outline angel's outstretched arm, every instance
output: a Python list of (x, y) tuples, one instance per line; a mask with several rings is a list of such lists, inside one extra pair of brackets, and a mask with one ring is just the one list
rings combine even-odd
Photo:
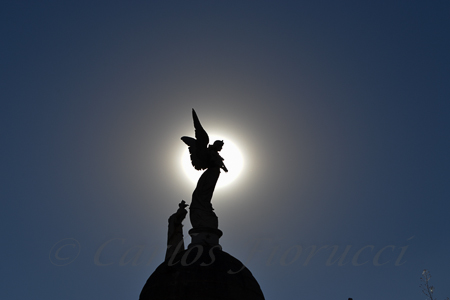
[(228, 172), (228, 170), (224, 164), (222, 162), (222, 164), (221, 168), (226, 172)]

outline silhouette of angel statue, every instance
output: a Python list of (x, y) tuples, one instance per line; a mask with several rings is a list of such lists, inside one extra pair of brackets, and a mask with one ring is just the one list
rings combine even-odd
[(195, 132), (195, 138), (185, 136), (181, 137), (182, 141), (188, 145), (192, 164), (196, 170), (206, 170), (201, 176), (193, 193), (190, 208), (190, 217), (193, 228), (218, 228), (218, 221), (217, 217), (213, 211), (211, 201), (216, 184), (220, 174), (220, 169), (229, 172), (223, 162), (224, 159), (217, 153), (221, 151), (224, 144), (223, 141), (218, 140), (209, 146), (209, 137), (207, 133), (203, 128), (193, 108), (192, 113)]
[(181, 137), (182, 141), (186, 143), (189, 147), (190, 156), (193, 167), (197, 170), (202, 170), (207, 169), (213, 167), (217, 167), (222, 168), (225, 172), (229, 172), (223, 163), (224, 159), (217, 153), (221, 151), (224, 144), (223, 141), (218, 140), (213, 143), (213, 145), (209, 145), (209, 137), (207, 133), (203, 128), (194, 109), (193, 108), (192, 112), (195, 131), (195, 135), (196, 139), (189, 137), (185, 136)]

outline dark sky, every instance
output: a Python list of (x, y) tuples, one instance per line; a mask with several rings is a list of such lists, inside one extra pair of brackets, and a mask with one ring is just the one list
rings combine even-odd
[[(217, 190), (213, 202), (224, 235), (221, 239), (222, 248), (248, 265), (268, 299), (423, 299), (419, 286), (422, 269), (430, 269), (438, 298), (450, 296), (449, 220), (450, 178), (450, 1), (331, 1), (4, 1), (0, 4), (1, 188), (1, 220), (2, 254), (0, 299), (137, 299), (146, 280), (164, 258), (168, 219), (181, 199), (189, 200), (195, 185), (184, 176), (180, 162), (183, 135), (193, 135), (191, 109), (195, 107), (206, 130), (225, 133), (242, 150), (247, 166), (233, 184)], [(191, 224), (185, 219), (185, 236)]]

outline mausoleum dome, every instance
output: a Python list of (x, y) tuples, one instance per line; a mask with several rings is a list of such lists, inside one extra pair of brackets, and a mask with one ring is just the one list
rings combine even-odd
[(140, 295), (140, 300), (220, 300), (224, 299), (231, 300), (265, 300), (259, 285), (251, 273), (240, 261), (229, 254), (221, 250), (220, 246), (208, 247), (201, 245), (196, 245), (163, 262), (148, 279)]

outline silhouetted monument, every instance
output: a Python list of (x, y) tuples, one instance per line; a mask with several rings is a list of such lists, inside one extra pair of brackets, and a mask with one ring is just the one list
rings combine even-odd
[(202, 126), (194, 110), (192, 110), (196, 138), (186, 137), (181, 138), (189, 147), (192, 164), (196, 170), (206, 170), (201, 176), (193, 193), (190, 208), (190, 220), (193, 228), (189, 232), (192, 240), (187, 249), (184, 248), (182, 222), (187, 214), (187, 204), (182, 200), (177, 211), (169, 217), (167, 248), (165, 260), (148, 279), (140, 294), (140, 300), (219, 300), (226, 299), (241, 300), (264, 300), (263, 294), (258, 283), (248, 269), (237, 259), (223, 251), (218, 239), (222, 236), (222, 231), (218, 229), (218, 219), (213, 210), (211, 202), (216, 184), (220, 174), (220, 170), (228, 171), (223, 162), (224, 160), (218, 153), (224, 145), (223, 141), (215, 141), (213, 145), (209, 145), (209, 138)]

